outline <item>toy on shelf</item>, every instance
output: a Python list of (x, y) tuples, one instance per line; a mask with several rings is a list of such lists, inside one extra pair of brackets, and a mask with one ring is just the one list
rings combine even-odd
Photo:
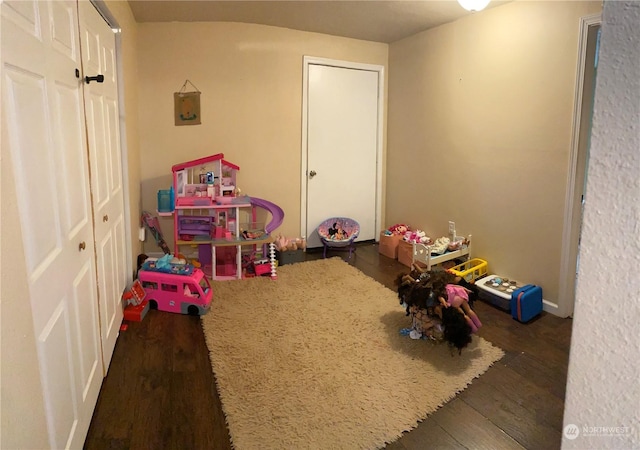
[(149, 260), (143, 264), (138, 274), (140, 282), (146, 293), (147, 299), (151, 308), (169, 312), (193, 315), (204, 315), (209, 311), (211, 302), (213, 298), (213, 293), (210, 283), (202, 270), (190, 264), (178, 264), (171, 262), (173, 255), (167, 255), (155, 261)]

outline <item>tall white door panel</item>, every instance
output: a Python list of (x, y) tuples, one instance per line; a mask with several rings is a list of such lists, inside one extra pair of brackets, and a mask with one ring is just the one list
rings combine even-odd
[(114, 33), (93, 6), (88, 2), (80, 2), (80, 26), (83, 73), (84, 77), (104, 76), (103, 81), (93, 80), (84, 84), (86, 120), (90, 156), (91, 180), (98, 275), (98, 288), (104, 368), (108, 367), (115, 345), (123, 315), (121, 297), (126, 285), (126, 267), (123, 188), (119, 122), (115, 43)]
[(98, 317), (95, 261), (81, 83), (75, 72), (81, 67), (76, 3), (72, 1), (19, 1), (2, 2), (2, 145), (9, 147), (11, 160), (2, 163), (11, 165), (16, 183), (31, 305), (51, 448), (82, 448), (103, 377)]
[(309, 247), (316, 247), (321, 245), (315, 229), (325, 219), (336, 216), (348, 217), (359, 221), (361, 229), (358, 240), (375, 239), (377, 190), (378, 112), (379, 72), (310, 63), (308, 68), (307, 119), (307, 238)]

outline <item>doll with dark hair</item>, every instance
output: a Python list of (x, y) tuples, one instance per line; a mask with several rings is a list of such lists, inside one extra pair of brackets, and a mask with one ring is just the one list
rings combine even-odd
[(472, 342), (471, 334), (472, 334), (471, 328), (461, 313), (454, 308), (448, 308), (442, 307), (441, 310), (442, 322), (444, 329), (444, 338), (449, 344), (449, 345), (458, 349), (458, 353), (461, 354), (462, 349)]
[(396, 282), (400, 304), (406, 309), (406, 315), (412, 317), (412, 326), (408, 335), (413, 339), (428, 338), (435, 341), (439, 341), (443, 340), (443, 330), (440, 316), (433, 309), (439, 305), (438, 299), (433, 294), (432, 289), (428, 286), (429, 274), (428, 272), (413, 270), (410, 273), (405, 275), (401, 274), (397, 277)]
[(470, 327), (472, 332), (475, 334), (482, 325), (477, 315), (470, 307), (468, 303), (468, 290), (461, 286), (450, 284), (445, 285), (446, 299), (441, 296), (440, 295), (439, 300), (443, 307), (457, 309), (463, 316)]
[(473, 307), (473, 304), (478, 295), (478, 289), (474, 284), (470, 283), (463, 278), (441, 268), (432, 269), (430, 277), (431, 281), (431, 285), (438, 296), (447, 299), (448, 295), (447, 288), (448, 285), (454, 285), (461, 286), (466, 292), (466, 294), (460, 294), (467, 302), (470, 307)]
[(137, 265), (135, 277), (136, 278), (138, 277), (138, 273), (144, 263), (148, 258), (148, 255), (144, 254), (139, 254), (137, 257)]
[(459, 352), (472, 341), (471, 334), (477, 331), (482, 325), (476, 313), (471, 309), (470, 304), (475, 293), (474, 286), (454, 274), (444, 270), (436, 268), (429, 272), (415, 265), (409, 274), (400, 274), (396, 280), (400, 302), (406, 309), (407, 314), (412, 316), (414, 329), (422, 323), (416, 324), (416, 317), (426, 317), (439, 320), (444, 330), (443, 338), (453, 347), (457, 348)]
[(412, 292), (417, 289), (422, 289), (428, 281), (431, 273), (421, 270), (418, 266), (414, 265), (411, 271), (407, 274), (399, 274), (395, 281), (397, 287), (397, 291), (400, 302), (407, 310), (407, 315), (409, 314), (408, 309), (411, 305), (422, 302), (421, 298), (422, 296), (417, 292)]

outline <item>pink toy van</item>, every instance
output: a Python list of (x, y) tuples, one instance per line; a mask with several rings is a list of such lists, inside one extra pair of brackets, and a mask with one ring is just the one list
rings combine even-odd
[(138, 274), (139, 279), (146, 293), (146, 297), (152, 309), (170, 312), (193, 315), (205, 315), (209, 310), (213, 295), (211, 286), (203, 271), (189, 264), (167, 264), (160, 267), (156, 265), (156, 261), (146, 261), (142, 266)]

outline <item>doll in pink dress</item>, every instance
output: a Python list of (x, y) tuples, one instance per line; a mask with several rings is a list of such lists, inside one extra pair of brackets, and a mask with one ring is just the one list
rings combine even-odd
[(451, 284), (447, 284), (445, 288), (447, 296), (447, 300), (441, 297), (439, 299), (443, 307), (453, 307), (458, 309), (463, 314), (473, 333), (476, 333), (482, 325), (476, 313), (469, 306), (468, 290), (462, 286)]

